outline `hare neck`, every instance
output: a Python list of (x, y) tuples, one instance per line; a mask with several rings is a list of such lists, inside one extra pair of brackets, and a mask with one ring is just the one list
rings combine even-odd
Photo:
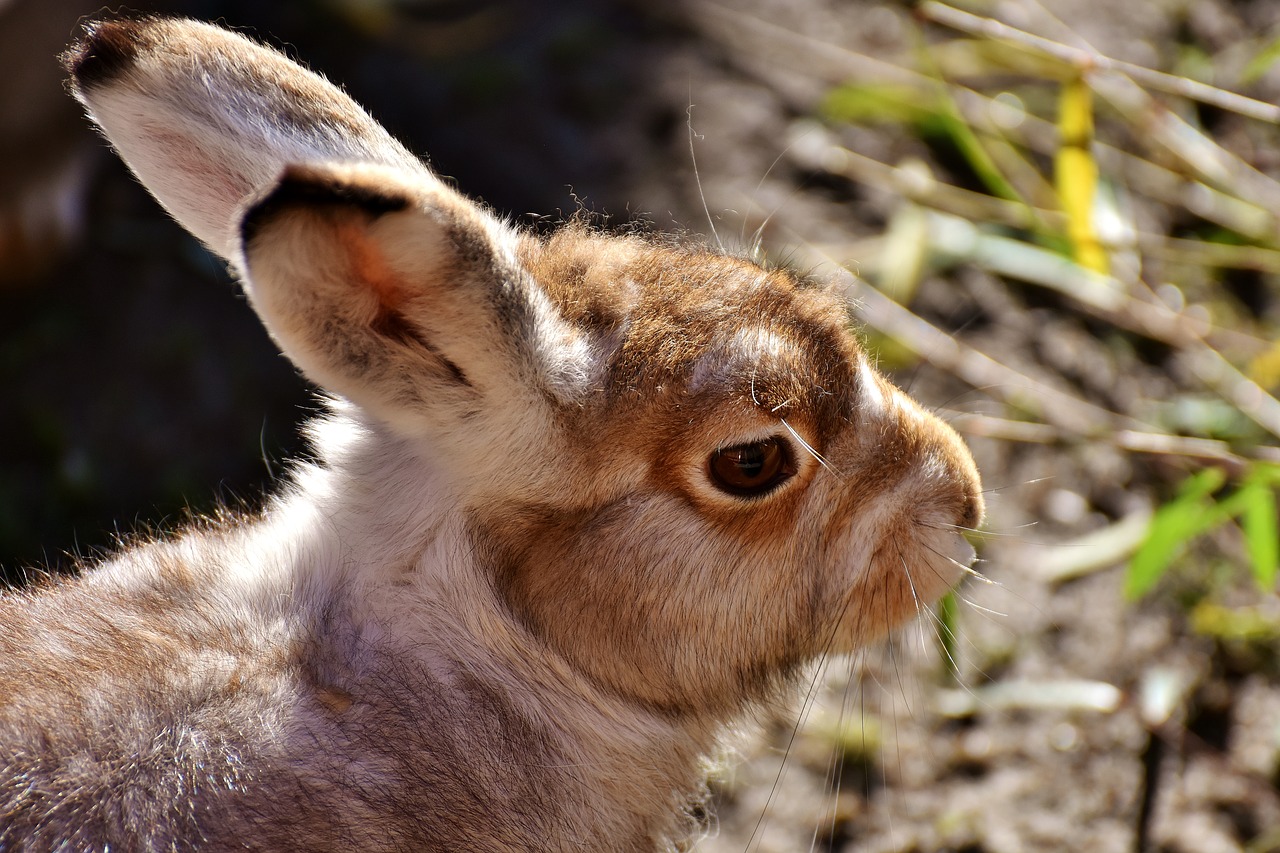
[[(382, 718), (393, 729), (383, 734), (403, 743), (407, 712), (431, 738), (418, 743), (433, 776), (490, 780), (493, 803), (527, 795), (551, 800), (512, 806), (559, 814), (567, 840), (597, 837), (603, 846), (620, 850), (617, 839), (636, 838), (636, 849), (655, 849), (673, 833), (702, 787), (702, 758), (714, 748), (722, 721), (664, 715), (603, 691), (515, 620), (497, 596), (459, 512), (444, 483), (405, 454), (390, 453), (385, 436), (363, 441), (356, 435), (324, 458), (326, 463), (299, 468), (293, 489), (269, 511), (262, 525), (277, 554), (265, 564), (285, 565), (294, 600), (306, 609), (302, 622), (323, 623), (313, 661), (321, 694), (334, 695), (371, 730), (361, 740), (376, 739)], [(437, 778), (433, 790), (450, 789), (449, 778)]]

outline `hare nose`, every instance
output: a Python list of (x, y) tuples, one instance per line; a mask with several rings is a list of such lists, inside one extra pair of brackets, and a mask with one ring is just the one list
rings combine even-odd
[(976, 530), (981, 523), (984, 515), (984, 502), (980, 492), (975, 488), (967, 490), (963, 498), (963, 506), (959, 520), (958, 525), (967, 530)]

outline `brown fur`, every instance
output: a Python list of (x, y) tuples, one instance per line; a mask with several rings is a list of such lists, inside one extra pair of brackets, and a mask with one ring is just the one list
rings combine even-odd
[[(720, 253), (567, 227), (545, 239), (519, 233), (441, 183), (339, 91), (270, 50), (205, 24), (153, 19), (97, 22), (68, 54), (74, 89), (124, 159), (182, 223), (234, 266), (256, 311), (285, 354), (334, 397), (331, 413), (310, 427), (317, 455), (262, 512), (132, 547), (73, 581), (0, 597), (0, 850), (670, 850), (700, 789), (700, 763), (725, 725), (784, 691), (807, 661), (858, 647), (908, 618), (951, 586), (971, 559), (957, 532), (981, 521), (980, 479), (959, 437), (869, 368), (840, 294)], [(773, 447), (785, 462), (746, 489), (719, 479), (723, 450)]]

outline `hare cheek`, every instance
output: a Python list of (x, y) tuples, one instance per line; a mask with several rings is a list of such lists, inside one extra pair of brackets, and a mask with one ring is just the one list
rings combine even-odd
[(873, 641), (914, 617), (957, 581), (961, 570), (946, 556), (962, 557), (950, 544), (921, 526), (909, 508), (886, 506), (883, 498), (878, 505), (868, 507), (831, 539), (830, 586), (825, 609), (839, 626), (835, 634), (835, 650), (847, 652)]

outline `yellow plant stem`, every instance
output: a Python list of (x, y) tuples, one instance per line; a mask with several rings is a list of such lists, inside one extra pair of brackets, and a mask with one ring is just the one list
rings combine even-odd
[(1083, 75), (1078, 75), (1064, 83), (1060, 100), (1059, 143), (1055, 164), (1055, 182), (1060, 204), (1067, 218), (1067, 233), (1075, 259), (1081, 266), (1105, 275), (1109, 272), (1108, 258), (1094, 227), (1094, 205), (1098, 181), (1098, 166), (1092, 154), (1093, 130), (1092, 92)]

